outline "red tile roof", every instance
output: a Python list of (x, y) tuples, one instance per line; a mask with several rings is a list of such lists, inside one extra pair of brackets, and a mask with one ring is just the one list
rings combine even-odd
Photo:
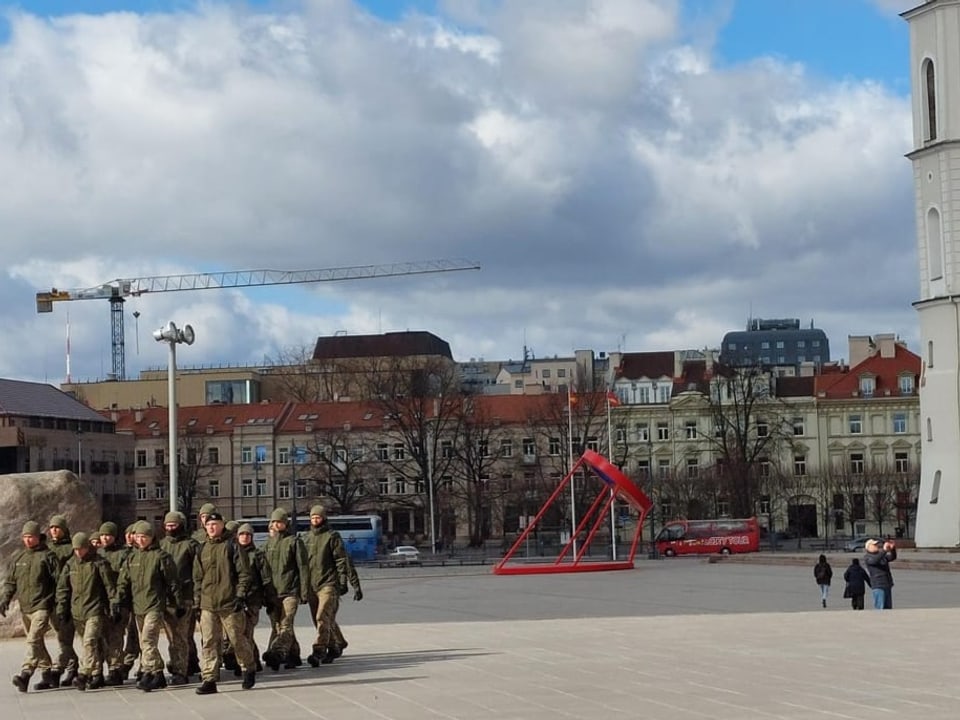
[[(186, 431), (206, 432), (209, 427), (216, 434), (232, 433), (238, 427), (249, 428), (276, 426), (280, 425), (290, 409), (292, 403), (263, 403), (255, 404), (184, 406), (178, 408), (177, 421), (178, 426)], [(164, 434), (168, 433), (168, 409), (164, 407), (151, 407), (140, 410), (129, 410), (118, 413), (116, 425), (116, 432), (129, 432), (140, 437), (152, 436), (157, 433)], [(105, 410), (104, 415), (110, 417), (110, 412)]]
[(675, 370), (675, 354), (671, 350), (661, 352), (648, 352), (624, 353), (619, 367), (616, 372), (618, 378), (635, 379), (645, 378), (654, 379), (665, 377), (673, 378)]
[(921, 358), (898, 342), (895, 346), (894, 357), (884, 358), (878, 353), (866, 359), (852, 368), (815, 377), (815, 392), (817, 397), (823, 399), (847, 399), (858, 396), (860, 392), (860, 378), (866, 374), (875, 377), (874, 397), (901, 396), (899, 378), (904, 374), (912, 375), (914, 382), (914, 391), (910, 395), (915, 395), (919, 387), (919, 375), (921, 371)]

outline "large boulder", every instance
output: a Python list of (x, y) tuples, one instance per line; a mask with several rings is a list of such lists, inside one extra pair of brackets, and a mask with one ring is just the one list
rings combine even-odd
[[(62, 470), (58, 471), (0, 475), (0, 579), (5, 580), (13, 554), (22, 546), (21, 535), (23, 524), (30, 520), (36, 520), (44, 528), (54, 514), (65, 515), (71, 532), (88, 531), (99, 527), (101, 511), (98, 503), (90, 488), (72, 472)], [(15, 601), (5, 617), (0, 619), (0, 639), (24, 635), (19, 616), (19, 609)]]

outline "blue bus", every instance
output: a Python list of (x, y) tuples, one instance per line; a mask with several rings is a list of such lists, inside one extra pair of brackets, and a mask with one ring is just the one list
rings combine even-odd
[[(327, 523), (330, 528), (339, 532), (344, 542), (346, 549), (352, 560), (356, 561), (375, 560), (382, 538), (382, 526), (381, 517), (374, 515), (340, 515), (328, 517)], [(263, 517), (243, 518), (240, 523), (250, 523), (254, 531), (254, 542), (259, 546), (269, 538), (269, 518)], [(310, 519), (308, 515), (297, 514), (296, 531), (301, 534), (310, 530)]]

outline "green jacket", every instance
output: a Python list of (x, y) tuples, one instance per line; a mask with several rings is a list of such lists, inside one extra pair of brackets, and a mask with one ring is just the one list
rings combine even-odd
[(347, 574), (350, 586), (357, 590), (361, 590), (360, 578), (354, 565), (348, 553), (346, 558)]
[(309, 594), (307, 553), (303, 541), (294, 533), (289, 530), (282, 535), (269, 536), (263, 550), (272, 571), (272, 584), (277, 596), (281, 598), (295, 596), (303, 600)]
[(338, 532), (329, 529), (328, 525), (324, 524), (317, 528), (311, 528), (305, 535), (308, 564), (308, 580), (309, 590), (314, 593), (325, 586), (333, 586), (343, 593), (347, 587), (347, 554), (341, 537)]
[(192, 537), (187, 535), (182, 529), (178, 534), (164, 537), (160, 542), (160, 547), (171, 556), (176, 566), (180, 584), (182, 600), (185, 602), (193, 600), (193, 569), (195, 558), (200, 546)]
[(165, 612), (168, 607), (182, 607), (179, 580), (173, 559), (154, 542), (145, 550), (136, 549), (132, 551), (123, 565), (118, 583), (117, 597), (120, 604), (131, 604), (134, 615), (143, 615), (151, 611)]
[(194, 563), (193, 573), (194, 601), (195, 606), (208, 611), (222, 612), (233, 611), (236, 599), (246, 600), (251, 588), (251, 573), (248, 564), (238, 551), (236, 543), (222, 537), (215, 539), (209, 539), (201, 546)]
[(59, 566), (56, 556), (42, 544), (34, 549), (21, 548), (14, 556), (0, 596), (1, 601), (8, 604), (15, 595), (19, 598), (22, 613), (29, 614), (39, 610), (53, 611)]
[(111, 601), (115, 598), (116, 586), (113, 573), (107, 561), (91, 552), (84, 561), (75, 556), (68, 561), (59, 578), (56, 591), (56, 611), (59, 616), (68, 612), (77, 622), (93, 617), (106, 615)]
[(245, 546), (237, 543), (238, 551), (249, 569), (251, 578), (250, 587), (246, 597), (248, 607), (252, 610), (258, 610), (265, 605), (274, 603), (277, 597), (272, 580), (272, 570), (265, 554), (252, 543)]
[(199, 544), (203, 544), (208, 539), (208, 535), (205, 528), (201, 526), (196, 529), (191, 535), (190, 538)]
[[(110, 568), (115, 585), (118, 585), (120, 576), (124, 565), (134, 550), (121, 542), (116, 542), (108, 547), (102, 547), (98, 549), (98, 555)], [(114, 600), (120, 600), (115, 594)]]
[(59, 569), (62, 570), (73, 555), (73, 549), (71, 540), (69, 534), (65, 534), (64, 538), (55, 543), (52, 539), (47, 538), (47, 548), (54, 554), (57, 559)]

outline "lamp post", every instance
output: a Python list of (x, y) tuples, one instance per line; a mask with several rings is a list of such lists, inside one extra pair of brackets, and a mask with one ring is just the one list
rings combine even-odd
[(83, 431), (78, 428), (75, 432), (77, 437), (78, 449), (78, 458), (77, 473), (78, 479), (82, 481), (83, 477), (83, 444), (82, 439)]
[(176, 366), (176, 344), (182, 344), (192, 345), (195, 339), (193, 328), (189, 325), (185, 325), (183, 329), (178, 329), (171, 320), (168, 325), (153, 332), (154, 339), (159, 342), (166, 342), (169, 347), (168, 376), (168, 414), (169, 436), (169, 490), (170, 512), (178, 511), (178, 469), (177, 444)]

